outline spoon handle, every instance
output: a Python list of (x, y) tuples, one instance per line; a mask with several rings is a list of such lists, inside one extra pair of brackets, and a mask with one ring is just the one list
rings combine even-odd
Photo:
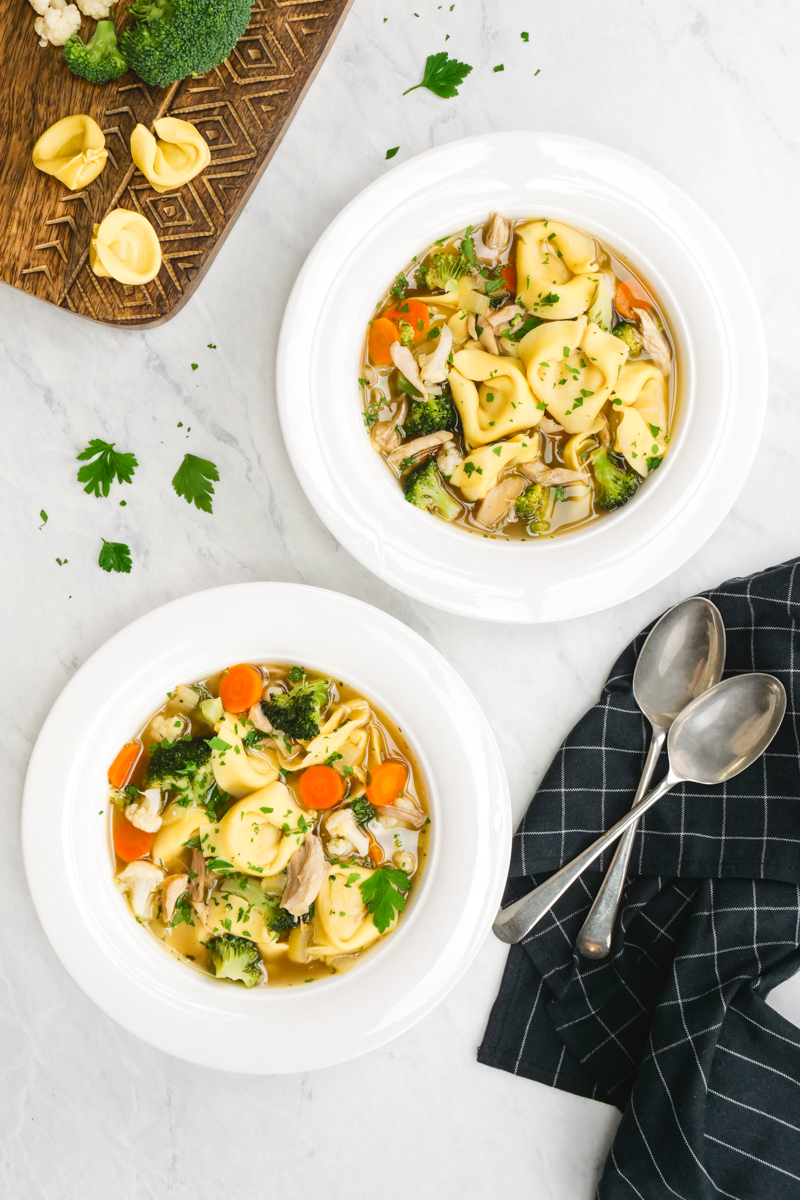
[[(638, 823), (638, 821), (630, 825), (619, 841), (615, 854), (588, 915), (576, 939), (576, 947), (583, 956), (590, 959), (602, 959), (610, 953), (612, 936), (626, 879), (628, 866)], [(632, 808), (638, 806), (647, 792), (667, 735), (667, 729), (655, 727)]]
[(556, 902), (591, 864), (630, 826), (640, 819), (641, 815), (682, 780), (670, 770), (665, 777), (642, 801), (596, 841), (569, 863), (564, 866), (545, 882), (524, 897), (499, 911), (492, 929), (499, 940), (511, 944), (521, 941), (526, 935), (546, 914)]

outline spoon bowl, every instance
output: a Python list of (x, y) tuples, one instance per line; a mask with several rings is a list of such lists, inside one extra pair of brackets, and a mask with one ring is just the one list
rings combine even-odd
[(707, 785), (719, 784), (740, 773), (762, 755), (776, 734), (786, 710), (786, 694), (781, 682), (768, 674), (752, 673), (725, 680), (698, 697), (676, 718), (669, 735), (670, 773), (679, 781), (690, 781)]

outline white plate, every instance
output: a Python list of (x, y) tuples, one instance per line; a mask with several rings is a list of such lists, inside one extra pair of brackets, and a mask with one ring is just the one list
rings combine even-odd
[[(504, 767), (486, 719), (460, 677), (430, 645), (395, 619), (363, 603), (335, 593), (287, 584), (249, 583), (210, 590), (175, 601), (134, 622), (95, 653), (68, 684), (46, 720), (33, 753), (25, 785), (22, 827), (25, 866), (36, 909), (56, 953), (79, 986), (114, 1020), (155, 1047), (201, 1065), (252, 1074), (294, 1072), (328, 1066), (366, 1052), (399, 1035), (432, 1009), (455, 984), (483, 942), (500, 901), (510, 853), (510, 807)], [(248, 990), (216, 981), (171, 956), (133, 917), (113, 883), (106, 771), (116, 753), (176, 683), (201, 678), (229, 664), (243, 660), (298, 662), (352, 683), (397, 722), (417, 754), (429, 791), (432, 825), (428, 863), (399, 928), (349, 973), (301, 987)]]
[[(297, 279), (283, 320), (276, 377), (281, 425), (293, 466), (312, 505), (338, 541), (364, 565), (401, 591), (436, 606), (468, 616), (501, 621), (536, 622), (579, 616), (619, 603), (657, 583), (695, 553), (721, 522), (741, 490), (757, 449), (766, 406), (767, 362), (763, 329), (750, 286), (728, 243), (698, 206), (662, 175), (616, 150), (578, 138), (525, 132), (482, 135), (437, 147), (387, 172), (356, 197), (321, 237)], [(534, 544), (494, 541), (449, 526), (408, 504), (365, 434), (357, 382), (367, 321), (399, 270), (437, 238), (469, 224), (480, 225), (494, 207), (510, 216), (554, 216), (596, 235), (629, 262), (654, 289), (676, 342), (681, 383), (680, 409), (668, 457), (634, 502), (580, 533)]]

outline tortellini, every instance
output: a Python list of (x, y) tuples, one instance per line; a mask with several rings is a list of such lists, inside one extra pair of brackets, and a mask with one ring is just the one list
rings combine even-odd
[[(359, 884), (375, 874), (374, 869), (333, 865), (327, 871), (315, 904), (316, 931), (313, 945), (309, 951), (311, 957), (326, 957), (357, 952), (381, 936), (363, 900)], [(387, 932), (395, 927), (397, 920), (396, 915)]]
[(242, 733), (246, 732), (244, 726), (235, 715), (225, 712), (212, 746), (212, 767), (216, 783), (222, 791), (237, 798), (241, 798), (249, 792), (262, 788), (278, 778), (278, 770), (265, 761), (249, 757), (243, 744)]
[(162, 258), (159, 240), (151, 223), (141, 214), (126, 209), (118, 208), (109, 213), (100, 224), (94, 224), (89, 253), (90, 268), (97, 277), (111, 277), (126, 285), (132, 286), (144, 284), (155, 278), (161, 267)]
[(453, 368), (448, 376), (454, 401), (461, 417), (466, 442), (471, 448), (495, 441), (500, 437), (534, 427), (540, 420), (544, 411), (538, 407), (522, 367), (515, 358), (495, 356), (482, 349), (468, 348), (452, 355)]
[(628, 407), (623, 410), (621, 419), (616, 429), (615, 449), (622, 453), (632, 468), (642, 477), (646, 477), (649, 473), (648, 457), (658, 457), (658, 447), (646, 423), (638, 411), (632, 407)]
[(483, 446), (472, 452), (456, 470), (451, 477), (451, 482), (460, 488), (465, 498), (470, 501), (483, 499), (497, 482), (502, 471), (507, 467), (535, 460), (539, 454), (539, 434), (535, 431), (529, 435), (520, 435), (494, 445)]
[(226, 892), (223, 883), (219, 891), (213, 892), (209, 898), (205, 920), (206, 929), (214, 936), (226, 934), (248, 938), (258, 943), (268, 943), (277, 937), (266, 928), (262, 914), (257, 907), (251, 905), (238, 894), (233, 892)]
[(603, 331), (582, 316), (572, 321), (557, 321), (544, 323), (524, 336), (519, 345), (520, 358), (526, 367), (528, 380), (534, 394), (568, 433), (582, 432), (590, 426), (612, 392), (628, 354), (628, 349), (623, 340)]
[(295, 851), (303, 842), (312, 820), (295, 802), (289, 789), (282, 782), (276, 781), (243, 798), (233, 805), (218, 823), (199, 826), (202, 854), (222, 860), (240, 872), (260, 878), (282, 871)]
[(617, 430), (615, 447), (623, 454), (634, 469), (645, 478), (649, 472), (647, 458), (662, 458), (667, 448), (668, 403), (667, 382), (663, 373), (653, 362), (644, 361), (633, 363), (626, 363), (622, 369), (613, 396), (616, 405), (622, 405), (622, 415)]
[(209, 145), (193, 124), (176, 118), (164, 117), (154, 121), (153, 126), (158, 139), (143, 125), (137, 124), (131, 135), (130, 144), (131, 158), (155, 191), (162, 193), (178, 188), (197, 176), (209, 164), (211, 155)]
[(557, 221), (528, 221), (516, 228), (519, 239), (517, 250), (517, 294), (529, 311), (550, 320), (570, 319), (585, 313), (595, 298), (601, 280), (598, 267), (596, 242), (586, 235)]
[(173, 802), (164, 813), (162, 825), (153, 842), (152, 851), (152, 860), (168, 870), (182, 870), (186, 843), (208, 819), (205, 808), (184, 808)]
[(52, 125), (39, 137), (32, 150), (32, 161), (38, 170), (56, 177), (72, 191), (78, 190), (88, 185), (99, 175), (105, 165), (108, 155), (102, 130), (92, 118), (83, 114), (75, 114), (63, 118)]

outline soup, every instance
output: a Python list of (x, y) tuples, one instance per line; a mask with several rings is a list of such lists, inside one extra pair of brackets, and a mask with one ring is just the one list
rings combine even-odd
[(559, 221), (506, 218), (494, 212), (480, 231), (469, 227), (437, 242), (400, 273), (369, 324), (360, 379), (364, 419), (374, 450), (380, 454), (410, 503), (436, 517), (487, 537), (528, 540), (559, 536), (598, 520), (631, 500), (663, 461), (669, 447), (675, 396), (674, 350), (667, 324), (651, 292), (611, 250), (586, 234)]
[(202, 681), (177, 686), (161, 707), (119, 752), (109, 771), (116, 884), (127, 898), (132, 917), (178, 958), (219, 979), (246, 986), (303, 984), (351, 969), (362, 956), (397, 927), (425, 859), (430, 824), (421, 773), (407, 742), (389, 719), (347, 684), (294, 665), (241, 663)]

